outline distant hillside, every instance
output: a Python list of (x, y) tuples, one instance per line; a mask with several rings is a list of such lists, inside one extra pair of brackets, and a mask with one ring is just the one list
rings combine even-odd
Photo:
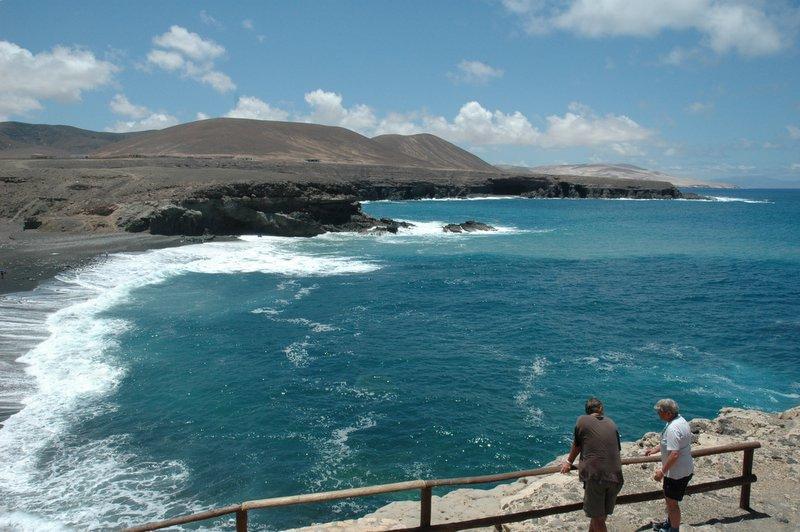
[(404, 135), (388, 134), (375, 137), (372, 140), (392, 150), (429, 163), (432, 168), (446, 168), (481, 171), (496, 171), (496, 168), (474, 155), (434, 135), (428, 134)]
[(629, 164), (578, 164), (574, 165), (561, 165), (530, 167), (525, 167), (505, 165), (497, 165), (497, 167), (506, 172), (515, 172), (535, 174), (561, 175), (641, 180), (665, 181), (680, 187), (725, 188), (736, 188), (735, 185), (710, 181), (702, 181), (689, 178), (674, 176), (657, 171), (649, 170)]
[(494, 167), (459, 148), (435, 136), (427, 135), (423, 139), (404, 142), (402, 135), (395, 139), (371, 139), (345, 128), (305, 123), (226, 118), (219, 118), (183, 124), (158, 131), (153, 131), (104, 146), (91, 155), (100, 158), (138, 156), (142, 157), (163, 156), (231, 156), (250, 157), (261, 160), (290, 161), (309, 161), (327, 163), (366, 164), (404, 167), (416, 167), (497, 171)]
[(98, 132), (61, 125), (30, 124), (18, 122), (0, 122), (0, 158), (24, 158), (37, 155), (55, 157), (83, 156), (95, 151), (109, 144), (140, 134), (141, 133), (116, 133)]

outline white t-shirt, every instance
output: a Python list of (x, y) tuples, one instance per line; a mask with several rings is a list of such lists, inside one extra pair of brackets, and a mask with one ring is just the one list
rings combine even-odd
[(691, 449), (692, 435), (689, 423), (683, 417), (679, 415), (668, 423), (661, 435), (661, 449), (662, 467), (666, 462), (667, 458), (672, 451), (679, 451), (679, 455), (677, 460), (668, 470), (664, 476), (674, 479), (679, 479), (687, 476), (693, 473), (693, 459), (691, 455)]

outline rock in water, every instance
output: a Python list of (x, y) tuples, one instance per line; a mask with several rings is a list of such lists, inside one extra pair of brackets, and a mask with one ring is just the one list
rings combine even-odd
[(472, 220), (467, 221), (459, 224), (448, 224), (442, 227), (444, 232), (459, 233), (465, 232), (488, 231), (496, 231), (497, 229), (487, 224), (486, 224)]

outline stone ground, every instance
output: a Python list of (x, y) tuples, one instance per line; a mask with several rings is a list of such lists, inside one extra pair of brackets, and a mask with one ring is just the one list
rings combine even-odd
[[(683, 516), (682, 530), (736, 530), (781, 531), (800, 530), (800, 492), (797, 487), (800, 476), (800, 406), (777, 414), (732, 408), (722, 409), (716, 420), (695, 419), (690, 422), (695, 436), (694, 449), (755, 440), (762, 442), (762, 448), (755, 450), (754, 471), (759, 480), (752, 486), (751, 512), (739, 509), (739, 487), (688, 496), (681, 505)], [(487, 490), (475, 489), (459, 489), (440, 497), (434, 495), (432, 523), (443, 523), (581, 501), (581, 486), (574, 472), (569, 475), (556, 474), (522, 479)], [(314, 525), (300, 529), (304, 532), (387, 530), (418, 525), (419, 503), (414, 501), (393, 502), (360, 519)], [(652, 522), (664, 517), (663, 502), (654, 501), (618, 506), (608, 522), (610, 531), (649, 530)], [(742, 452), (696, 458), (693, 484), (741, 475)], [(588, 521), (581, 511), (502, 526), (508, 532), (540, 530), (567, 531), (588, 529)], [(651, 479), (656, 464), (626, 465), (623, 494), (659, 489), (659, 484)], [(623, 444), (623, 457), (641, 456), (645, 447), (655, 445), (658, 439), (657, 433), (649, 433), (636, 442)]]

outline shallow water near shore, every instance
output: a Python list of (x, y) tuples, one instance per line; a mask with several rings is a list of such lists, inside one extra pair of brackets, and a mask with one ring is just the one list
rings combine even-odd
[[(3, 299), (0, 312), (32, 319), (4, 320), (5, 342), (26, 341), (27, 374), (9, 371), (1, 382), (4, 395), (20, 394), (26, 406), (0, 429), (0, 527), (106, 529), (252, 499), (420, 478), (458, 476), (533, 468), (567, 450), (572, 424), (588, 394), (600, 396), (628, 441), (661, 427), (650, 406), (664, 395), (678, 400), (686, 417), (712, 417), (722, 405), (781, 410), (800, 401), (800, 191), (736, 191), (710, 202), (672, 201), (533, 200), (378, 202), (364, 206), (369, 214), (413, 221), (417, 226), (396, 235), (329, 234), (311, 239), (255, 238), (121, 255), (65, 276), (30, 294)], [(334, 504), (256, 511), (249, 517), (254, 528), (277, 529), (359, 515), (391, 500), (377, 497)], [(483, 234), (443, 234), (440, 225), (469, 219), (490, 223), (500, 230)]]

